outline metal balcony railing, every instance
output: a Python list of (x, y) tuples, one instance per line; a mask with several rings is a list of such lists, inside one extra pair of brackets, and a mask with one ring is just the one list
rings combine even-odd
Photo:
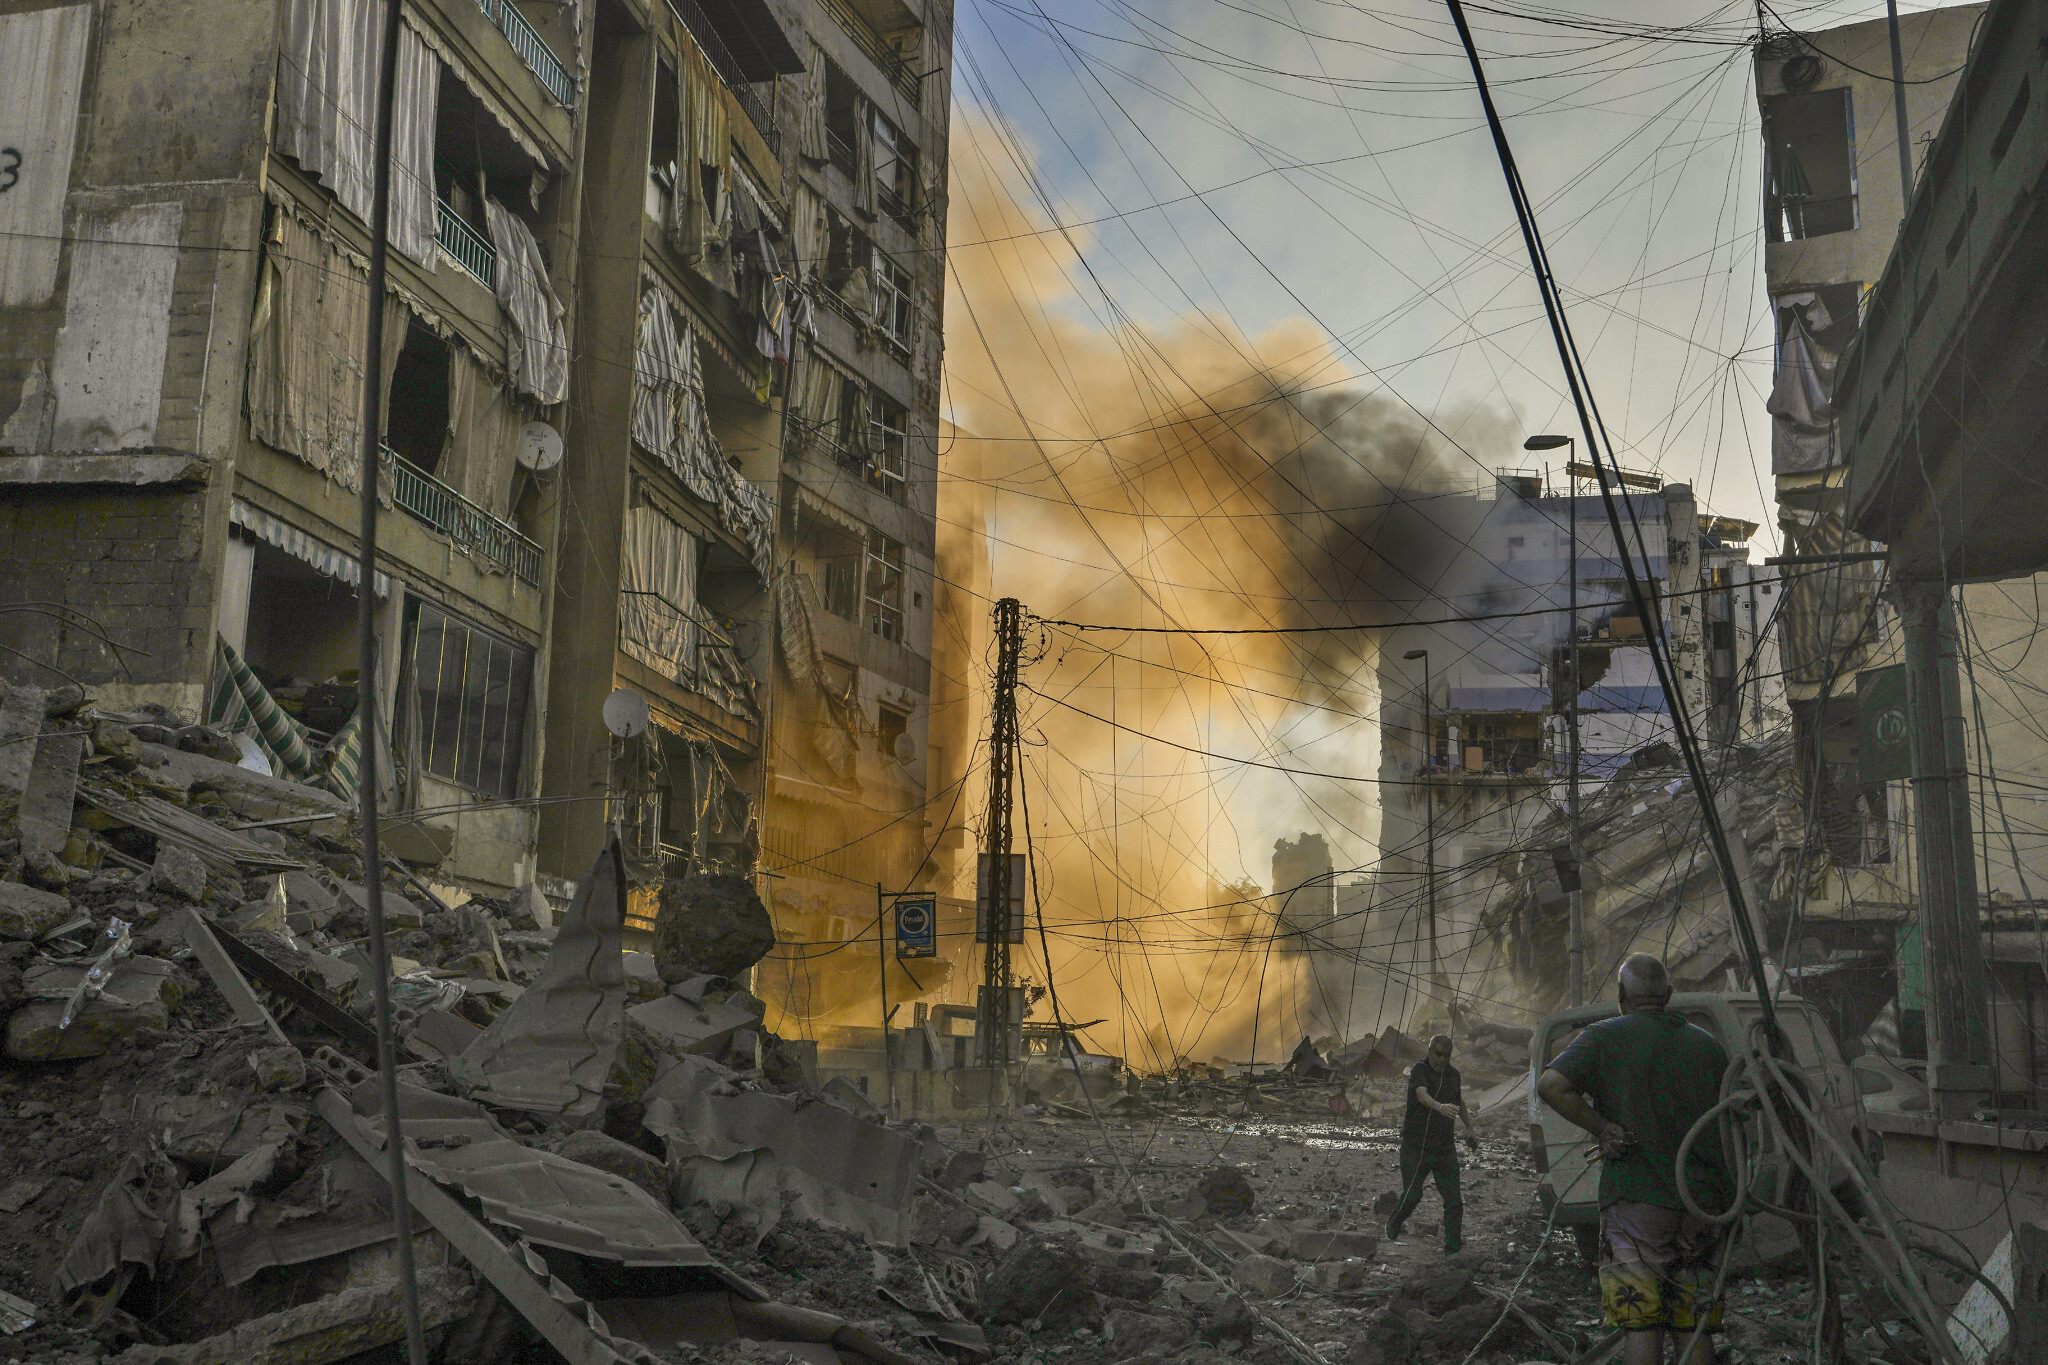
[(432, 529), (447, 535), (453, 543), (507, 570), (525, 583), (539, 586), (544, 552), (539, 545), (501, 518), (474, 503), (387, 447), (382, 450), (392, 476), (392, 497), (397, 506)]
[(693, 36), (773, 153), (780, 156), (779, 128), (771, 111), (751, 84), (746, 81), (738, 64), (716, 30), (695, 0), (666, 0), (669, 9)]
[(509, 0), (477, 0), (478, 5), (504, 35), (514, 50), (554, 98), (564, 106), (573, 106), (575, 87), (571, 74), (546, 42)]
[(437, 221), (436, 241), (462, 268), (490, 289), (495, 289), (495, 251), (493, 246), (445, 202), (436, 199)]

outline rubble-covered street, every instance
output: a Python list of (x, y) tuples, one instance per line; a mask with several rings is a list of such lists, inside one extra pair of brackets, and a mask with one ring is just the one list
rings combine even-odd
[[(1467, 1038), (1476, 1077), (1504, 1081), (1465, 1160), (1466, 1249), (1446, 1261), (1433, 1194), (1398, 1244), (1382, 1235), (1395, 1192), (1399, 1064), (1414, 1046), (1396, 1031), (1337, 1053), (1350, 1079), (1267, 1072), (1248, 1082), (1206, 1067), (1100, 1089), (1038, 1061), (1026, 1068), (1027, 1104), (964, 1124), (891, 1123), (843, 1080), (817, 1087), (805, 1053), (762, 1029), (762, 1004), (730, 982), (773, 943), (755, 900), (723, 883), (671, 885), (653, 953), (623, 952), (606, 855), (563, 915), (536, 894), (450, 905), (400, 857), (384, 876), (423, 1319), (438, 1361), (700, 1359), (706, 1351), (899, 1365), (945, 1358), (1013, 1365), (1210, 1358), (1362, 1365), (1575, 1358), (1600, 1341), (1590, 1278), (1565, 1230), (1545, 1228), (1523, 1136), (1514, 1038)], [(334, 797), (234, 765), (225, 736), (163, 715), (100, 713), (77, 690), (6, 692), (8, 812), (0, 906), (7, 1070), (0, 1078), (0, 1360), (27, 1363), (394, 1360), (401, 1325), (372, 1036), (361, 848)], [(1740, 1282), (1736, 1359), (1768, 1360), (1799, 1311), (1773, 1279)]]

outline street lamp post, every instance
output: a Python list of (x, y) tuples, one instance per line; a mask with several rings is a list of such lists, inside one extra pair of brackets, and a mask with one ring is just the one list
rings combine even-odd
[(1434, 798), (1433, 785), (1435, 750), (1431, 710), (1432, 698), (1428, 650), (1420, 649), (1407, 651), (1402, 658), (1407, 661), (1422, 660), (1424, 669), (1423, 700), (1423, 745), (1425, 760), (1423, 788), (1426, 806), (1426, 891), (1431, 985), (1440, 990), (1442, 979), (1439, 960), (1434, 832)]
[[(1526, 450), (1539, 451), (1567, 447), (1568, 528), (1569, 536), (1567, 683), (1564, 689), (1567, 726), (1567, 802), (1569, 847), (1574, 881), (1579, 880), (1583, 868), (1580, 820), (1580, 732), (1578, 711), (1580, 687), (1577, 606), (1576, 476), (1571, 472), (1576, 440), (1568, 435), (1532, 435), (1523, 442)], [(1569, 930), (1568, 951), (1571, 1004), (1585, 1004), (1585, 936), (1583, 890), (1576, 885), (1569, 890)]]

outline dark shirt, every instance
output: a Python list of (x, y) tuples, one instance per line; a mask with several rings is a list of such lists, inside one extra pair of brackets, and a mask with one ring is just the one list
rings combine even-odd
[[(1642, 1011), (1593, 1023), (1551, 1065), (1605, 1118), (1626, 1128), (1636, 1142), (1620, 1159), (1602, 1161), (1599, 1196), (1602, 1208), (1624, 1199), (1676, 1210), (1684, 1207), (1676, 1186), (1676, 1155), (1691, 1124), (1716, 1103), (1729, 1058), (1721, 1043), (1711, 1034), (1678, 1015), (1661, 1011)], [(1688, 1176), (1695, 1203), (1712, 1213), (1725, 1209), (1734, 1191), (1720, 1140), (1713, 1134), (1703, 1134), (1688, 1152)]]
[(1402, 1132), (1402, 1146), (1427, 1150), (1455, 1150), (1455, 1125), (1451, 1118), (1427, 1108), (1416, 1095), (1417, 1090), (1421, 1089), (1435, 1099), (1455, 1109), (1461, 1103), (1461, 1078), (1457, 1067), (1448, 1065), (1441, 1071), (1434, 1070), (1425, 1059), (1414, 1066), (1408, 1077), (1407, 1103)]

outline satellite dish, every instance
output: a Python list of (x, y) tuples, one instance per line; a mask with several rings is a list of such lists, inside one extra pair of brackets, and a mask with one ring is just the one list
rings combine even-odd
[(521, 466), (534, 472), (545, 472), (559, 464), (563, 453), (563, 439), (560, 433), (550, 425), (537, 421), (526, 424), (519, 433), (516, 459)]
[(897, 735), (893, 743), (893, 755), (898, 763), (907, 768), (915, 762), (917, 755), (916, 741), (909, 733), (905, 732)]
[(635, 691), (622, 688), (612, 692), (603, 704), (602, 715), (607, 729), (613, 734), (622, 738), (631, 738), (644, 734), (649, 724), (649, 708), (646, 699)]

